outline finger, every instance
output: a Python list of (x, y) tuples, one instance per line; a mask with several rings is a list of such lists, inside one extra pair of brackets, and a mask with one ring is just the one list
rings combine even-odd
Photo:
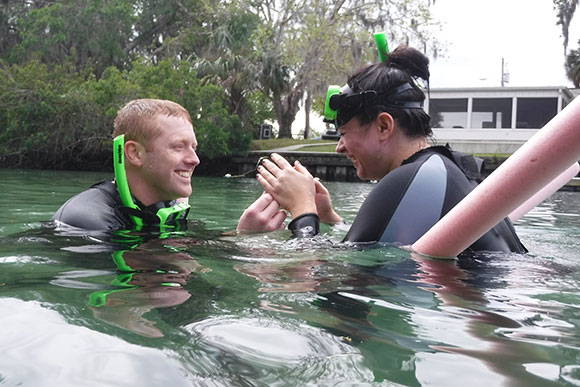
[[(268, 169), (267, 169), (265, 165), (258, 167), (257, 172), (258, 170), (258, 175), (256, 176), (260, 175), (267, 181), (272, 185), (276, 180), (277, 176)], [(274, 168), (279, 169), (273, 163), (269, 162), (272, 165), (274, 165)]]
[(329, 193), (328, 189), (317, 179), (315, 177), (314, 182), (315, 180), (315, 186), (316, 192), (323, 193)]
[(260, 174), (258, 174), (257, 173), (256, 178), (258, 181), (262, 186), (267, 193), (272, 194), (273, 190), (273, 188), (269, 182)]
[[(272, 198), (268, 204), (263, 210), (263, 211), (266, 215), (270, 217), (273, 216), (276, 212), (280, 210), (280, 208), (279, 203)], [(272, 196), (270, 195), (269, 195), (270, 197)]]
[(312, 176), (308, 170), (307, 170), (297, 159), (294, 164), (295, 169), (299, 172), (310, 177), (312, 177)]
[(276, 230), (284, 228), (284, 220), (285, 220), (287, 216), (286, 212), (283, 211), (279, 211), (272, 219), (272, 223), (274, 226)]
[(278, 165), (269, 160), (265, 160), (262, 162), (262, 166), (258, 167), (258, 171), (262, 170), (259, 168), (261, 168), (267, 171), (274, 176), (277, 177), (281, 174), (282, 171)]
[(276, 203), (273, 199), (273, 197), (268, 193), (264, 193), (249, 207), (251, 208), (261, 212), (268, 208), (272, 203)]
[(286, 168), (292, 168), (292, 167), (288, 161), (283, 157), (280, 155), (276, 153), (272, 153), (270, 158), (277, 164), (277, 166), (283, 169)]

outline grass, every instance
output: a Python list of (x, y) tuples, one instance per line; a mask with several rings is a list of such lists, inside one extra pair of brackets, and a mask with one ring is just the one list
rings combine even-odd
[(328, 144), (328, 140), (300, 140), (283, 138), (281, 139), (257, 140), (253, 140), (250, 147), (251, 150), (269, 150), (289, 146), (293, 145), (308, 144), (314, 144), (318, 143), (323, 144)]
[(312, 146), (304, 147), (297, 150), (299, 151), (323, 152), (334, 153), (336, 149), (336, 145), (334, 144), (330, 144), (326, 145)]

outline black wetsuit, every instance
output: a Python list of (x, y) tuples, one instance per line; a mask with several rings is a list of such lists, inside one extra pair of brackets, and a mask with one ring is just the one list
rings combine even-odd
[(115, 183), (111, 181), (103, 181), (92, 186), (88, 189), (74, 196), (62, 205), (53, 216), (52, 220), (67, 224), (67, 225), (87, 230), (109, 231), (134, 228), (134, 224), (130, 217), (132, 215), (142, 218), (145, 226), (158, 226), (159, 220), (156, 214), (158, 209), (175, 205), (175, 201), (160, 202), (149, 206), (144, 206), (136, 201), (137, 206), (143, 210), (133, 209), (123, 206)]
[[(406, 245), (414, 243), (478, 184), (480, 166), (474, 157), (457, 152), (441, 146), (434, 146), (418, 152), (403, 162), (401, 166), (385, 176), (371, 192), (362, 205), (353, 224), (345, 238), (348, 242), (382, 242)], [(509, 219), (505, 219), (467, 249), (473, 251), (486, 251), (523, 252), (527, 251), (519, 240)], [(289, 227), (296, 236), (310, 236), (318, 232), (318, 216), (307, 215), (294, 220)]]

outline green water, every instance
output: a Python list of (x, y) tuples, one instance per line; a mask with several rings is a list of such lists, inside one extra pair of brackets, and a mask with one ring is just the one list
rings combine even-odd
[[(357, 250), (336, 245), (347, 230), (324, 228), (325, 237), (309, 244), (288, 241), (288, 231), (240, 237), (223, 237), (222, 232), (234, 229), (240, 214), (261, 192), (256, 182), (249, 179), (194, 178), (191, 218), (197, 220), (188, 232), (163, 239), (151, 239), (126, 251), (123, 259), (137, 271), (122, 275), (112, 257), (110, 245), (95, 237), (61, 233), (41, 225), (67, 198), (108, 175), (91, 173), (0, 170), (0, 386), (158, 386), (435, 385), (443, 386), (512, 385), (533, 386), (580, 385), (580, 270), (580, 193), (557, 193), (515, 225), (530, 254), (477, 255), (459, 262), (432, 261), (411, 257), (407, 252), (391, 247)], [(337, 209), (351, 221), (365, 196), (372, 188), (370, 184), (329, 183)]]

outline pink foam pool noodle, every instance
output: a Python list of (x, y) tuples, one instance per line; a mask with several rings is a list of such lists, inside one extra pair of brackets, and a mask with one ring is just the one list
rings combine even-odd
[(565, 170), (580, 159), (580, 98), (576, 98), (531, 138), (416, 242), (412, 246), (412, 250), (425, 255), (439, 257), (455, 257), (531, 197), (552, 181)]
[(547, 198), (553, 194), (577, 175), (580, 171), (580, 165), (576, 162), (568, 168), (548, 184), (517, 208), (508, 215), (509, 219), (513, 222), (518, 220), (527, 213)]

